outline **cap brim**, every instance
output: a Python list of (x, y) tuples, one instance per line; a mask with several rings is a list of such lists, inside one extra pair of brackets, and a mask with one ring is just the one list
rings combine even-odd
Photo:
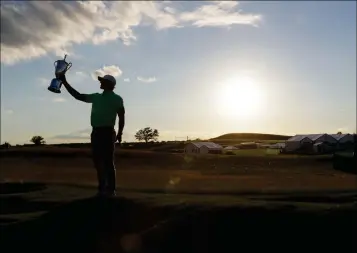
[(98, 76), (98, 80), (101, 81), (106, 81), (108, 83), (112, 84), (114, 87), (116, 84), (108, 80), (103, 78), (103, 77)]

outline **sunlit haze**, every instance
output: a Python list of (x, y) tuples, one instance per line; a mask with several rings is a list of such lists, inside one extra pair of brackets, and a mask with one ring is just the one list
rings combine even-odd
[(217, 101), (217, 110), (220, 115), (230, 117), (231, 119), (244, 120), (262, 115), (263, 110), (262, 105), (263, 99), (261, 95), (263, 92), (254, 79), (245, 76), (243, 77), (232, 78), (223, 82), (221, 88), (217, 92), (219, 98)]
[[(298, 134), (319, 133), (356, 132), (356, 1), (315, 1), (285, 2), (281, 1), (213, 2), (202, 1), (126, 2), (54, 2), (50, 3), (29, 1), (25, 2), (10, 1), (1, 4), (1, 143), (7, 141), (13, 144), (29, 143), (33, 135), (42, 135), (48, 143), (89, 142), (91, 105), (75, 100), (63, 87), (61, 94), (52, 93), (46, 89), (54, 75), (54, 62), (68, 53), (67, 60), (74, 65), (67, 73), (67, 81), (81, 93), (101, 92), (96, 76), (110, 73), (118, 79), (115, 92), (123, 97), (126, 111), (126, 123), (122, 141), (134, 141), (134, 134), (139, 129), (148, 126), (159, 130), (161, 140), (178, 140), (215, 137), (227, 133), (249, 132), (293, 135)], [(60, 18), (65, 12), (66, 18)]]

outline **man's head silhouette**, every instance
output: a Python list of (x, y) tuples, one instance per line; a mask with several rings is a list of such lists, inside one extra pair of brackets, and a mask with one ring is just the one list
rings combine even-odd
[(106, 90), (114, 90), (116, 83), (116, 79), (111, 75), (106, 75), (102, 77), (98, 76), (98, 79), (101, 85), (100, 86), (101, 89)]

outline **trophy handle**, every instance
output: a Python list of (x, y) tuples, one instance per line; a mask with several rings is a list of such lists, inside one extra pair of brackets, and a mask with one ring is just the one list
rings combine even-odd
[(64, 62), (66, 60), (67, 54), (65, 54), (64, 58)]
[(54, 66), (56, 67), (58, 60), (54, 62)]
[(71, 67), (72, 65), (71, 61), (69, 64), (68, 62), (67, 69), (68, 71)]

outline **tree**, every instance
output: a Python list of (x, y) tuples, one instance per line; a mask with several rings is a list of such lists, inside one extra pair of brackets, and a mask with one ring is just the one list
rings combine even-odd
[(336, 134), (341, 135), (343, 133), (340, 131)]
[(11, 147), (10, 143), (8, 142), (4, 142), (1, 146), (1, 148), (3, 148), (7, 149)]
[(142, 129), (141, 129), (136, 132), (135, 137), (135, 138), (140, 141), (144, 140), (147, 144), (150, 140), (156, 141), (159, 136), (159, 133), (157, 129), (153, 129), (149, 127), (147, 127)]
[(41, 145), (45, 144), (45, 141), (43, 137), (41, 136), (33, 136), (30, 141), (33, 143), (35, 144), (33, 145)]

